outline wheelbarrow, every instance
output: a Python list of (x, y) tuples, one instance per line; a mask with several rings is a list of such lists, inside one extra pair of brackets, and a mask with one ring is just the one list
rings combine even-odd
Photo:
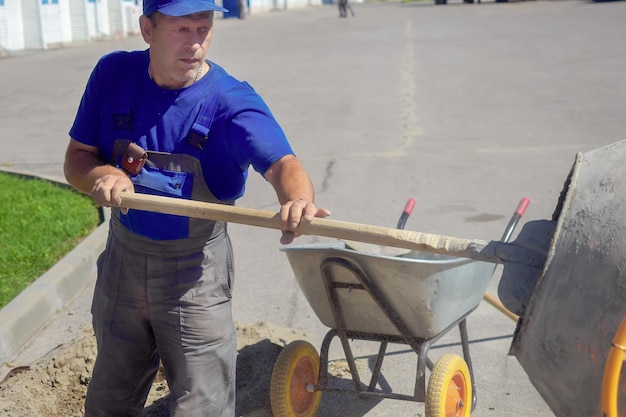
[[(358, 242), (338, 242), (283, 247), (294, 273), (295, 277), (305, 297), (322, 323), (330, 329), (323, 340), (319, 355), (311, 344), (300, 339), (286, 346), (277, 359), (271, 379), (270, 400), (274, 417), (315, 416), (323, 392), (355, 394), (361, 397), (387, 398), (425, 403), (427, 417), (455, 415), (468, 416), (476, 404), (476, 393), (466, 323), (467, 316), (476, 309), (484, 296), (495, 269), (495, 264), (466, 258), (415, 251), (396, 251), (383, 247), (370, 248)], [(378, 389), (383, 363), (389, 343), (408, 345), (417, 355), (417, 367), (414, 390), (409, 395)], [(329, 379), (329, 348), (335, 337), (340, 340), (349, 368), (354, 388), (347, 389), (331, 386)], [(363, 384), (351, 346), (350, 340), (377, 342), (380, 346), (368, 386)], [(445, 354), (434, 364), (428, 356), (431, 346), (449, 332), (458, 327), (460, 335), (463, 357), (455, 354)], [(528, 199), (522, 199), (504, 233), (502, 240), (507, 241), (528, 204)], [(408, 213), (405, 207), (397, 227), (402, 229)], [(430, 370), (429, 383), (426, 387), (426, 367)]]

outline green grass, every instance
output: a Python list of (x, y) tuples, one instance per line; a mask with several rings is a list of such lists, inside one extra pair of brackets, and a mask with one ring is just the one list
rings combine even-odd
[(85, 237), (94, 230), (101, 221), (100, 212), (89, 197), (62, 185), (39, 179), (34, 179), (0, 172), (0, 308), (4, 306), (70, 251)]

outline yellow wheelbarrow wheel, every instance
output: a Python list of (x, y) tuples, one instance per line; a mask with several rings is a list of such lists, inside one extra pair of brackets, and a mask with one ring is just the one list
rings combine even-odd
[(314, 417), (321, 401), (321, 391), (312, 391), (312, 387), (318, 383), (319, 373), (319, 356), (315, 348), (309, 343), (305, 341), (294, 341), (286, 346), (276, 360), (272, 375), (270, 389), (270, 399), (273, 417)]
[(470, 417), (472, 398), (472, 389), (470, 373), (467, 365), (464, 359), (457, 355), (451, 354), (445, 354), (436, 363), (430, 375), (425, 405), (425, 411), (426, 417)]

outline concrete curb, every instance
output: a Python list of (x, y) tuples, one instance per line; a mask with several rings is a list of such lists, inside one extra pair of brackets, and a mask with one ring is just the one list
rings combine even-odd
[(8, 362), (31, 340), (56, 312), (60, 309), (81, 290), (95, 276), (97, 256), (103, 251), (108, 233), (108, 222), (104, 222), (66, 256), (21, 293), (0, 311), (0, 363)]
[[(60, 309), (75, 296), (92, 280), (96, 273), (96, 262), (99, 255), (104, 249), (108, 233), (108, 212), (103, 212), (103, 223), (62, 259), (53, 266), (9, 303), (0, 310), (0, 365), (8, 362), (30, 341), (34, 338), (37, 334), (53, 316)], [(38, 177), (35, 175), (18, 173), (20, 175)], [(6, 171), (10, 173), (17, 173), (12, 171)]]

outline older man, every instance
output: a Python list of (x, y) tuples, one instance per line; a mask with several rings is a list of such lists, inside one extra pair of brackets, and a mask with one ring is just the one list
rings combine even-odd
[(118, 208), (122, 191), (230, 204), (243, 195), (249, 165), (266, 178), (277, 194), (283, 228), (281, 243), (291, 243), (294, 229), (300, 222), (330, 215), (328, 210), (315, 207), (312, 183), (264, 101), (247, 83), (235, 80), (222, 68), (206, 58), (213, 31), (213, 12), (226, 10), (209, 0), (145, 0), (140, 21), (142, 36), (149, 47), (146, 51), (115, 52), (103, 57), (92, 71), (71, 130), (65, 165), (66, 179), (78, 189), (91, 195), (97, 204), (112, 207), (109, 238), (105, 250), (98, 260), (98, 276), (92, 308), (93, 322), (98, 344), (98, 355), (87, 393), (85, 411), (86, 417), (140, 416), (160, 360), (163, 364), (171, 393), (172, 417), (234, 416), (236, 342), (231, 310), (233, 258), (225, 223)]

